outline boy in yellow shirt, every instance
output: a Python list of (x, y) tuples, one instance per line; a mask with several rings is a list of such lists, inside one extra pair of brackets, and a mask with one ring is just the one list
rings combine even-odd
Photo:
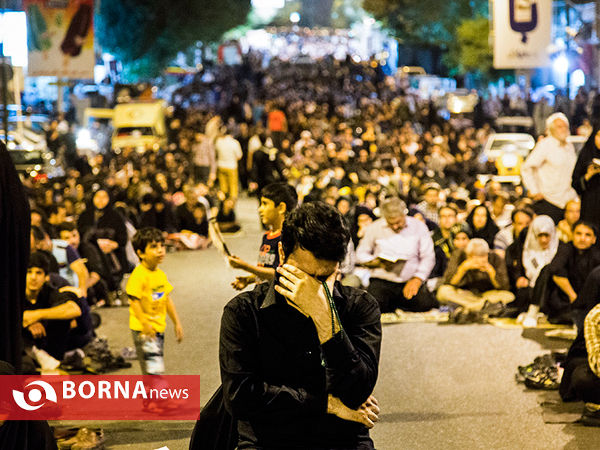
[(166, 327), (166, 315), (168, 314), (174, 324), (177, 341), (181, 342), (183, 338), (183, 330), (173, 302), (169, 295), (173, 288), (169, 282), (165, 273), (157, 267), (163, 260), (166, 252), (162, 232), (155, 228), (148, 227), (138, 230), (133, 239), (133, 246), (141, 262), (133, 271), (127, 283), (126, 291), (130, 301), (129, 314), (130, 312), (129, 325), (132, 331), (139, 362), (144, 375), (160, 375), (164, 373), (164, 331)]

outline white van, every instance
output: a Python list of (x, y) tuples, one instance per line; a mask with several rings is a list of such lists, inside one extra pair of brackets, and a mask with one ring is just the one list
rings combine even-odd
[(112, 139), (112, 149), (134, 148), (138, 151), (142, 152), (148, 150), (152, 150), (156, 151), (167, 146), (167, 139), (165, 117), (165, 113), (166, 103), (162, 100), (154, 100), (146, 102), (137, 102), (121, 104), (116, 105), (114, 109), (113, 121), (114, 131)]

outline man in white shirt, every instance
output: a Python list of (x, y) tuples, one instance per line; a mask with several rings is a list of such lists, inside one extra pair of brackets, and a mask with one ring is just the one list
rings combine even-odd
[(536, 146), (529, 155), (521, 168), (521, 174), (523, 182), (534, 202), (533, 208), (537, 215), (548, 215), (557, 223), (563, 218), (565, 205), (569, 201), (577, 198), (577, 194), (571, 185), (570, 181), (577, 157), (573, 145), (566, 141), (569, 134), (569, 123), (567, 117), (561, 113), (555, 113), (550, 116), (546, 122), (549, 135), (538, 142)]
[(215, 141), (215, 147), (217, 159), (217, 174), (221, 191), (228, 197), (232, 198), (236, 202), (238, 195), (238, 185), (239, 181), (238, 172), (238, 162), (242, 156), (242, 151), (240, 143), (229, 134), (225, 134), (228, 132), (224, 126)]
[(406, 204), (396, 196), (384, 201), (381, 206), (383, 218), (377, 220), (368, 226), (356, 252), (357, 264), (370, 268), (370, 282), (368, 290), (378, 301), (382, 313), (391, 312), (398, 308), (408, 311), (423, 312), (437, 306), (437, 302), (427, 289), (425, 284), (435, 264), (434, 244), (426, 225), (417, 219), (406, 216), (407, 212)]

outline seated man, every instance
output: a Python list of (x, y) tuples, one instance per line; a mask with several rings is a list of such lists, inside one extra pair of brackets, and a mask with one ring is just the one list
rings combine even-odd
[(436, 258), (436, 264), (430, 276), (432, 278), (437, 278), (442, 276), (447, 266), (449, 260), (454, 249), (454, 245), (453, 240), (455, 232), (459, 229), (461, 225), (457, 224), (457, 211), (455, 207), (451, 205), (440, 206), (438, 215), (439, 219), (439, 228), (436, 228), (432, 233)]
[(580, 218), (581, 207), (581, 203), (579, 199), (578, 199), (568, 201), (565, 207), (564, 219), (559, 222), (557, 226), (557, 230), (560, 241), (567, 243), (573, 240), (573, 226)]
[(440, 207), (444, 205), (440, 200), (440, 186), (434, 183), (425, 186), (423, 200), (415, 206), (422, 213), (425, 218), (437, 224), (440, 224), (440, 216), (439, 218)]
[(587, 426), (600, 426), (600, 305), (596, 305), (587, 315), (584, 322), (584, 331), (585, 343), (587, 351), (587, 360), (575, 367), (573, 371), (570, 385), (575, 394), (576, 398), (585, 402), (585, 406), (581, 422)]
[[(51, 287), (46, 281), (48, 273), (48, 261), (43, 254), (36, 252), (30, 256), (26, 280), (26, 295), (27, 301), (24, 307), (23, 320), (23, 328), (25, 345), (30, 347), (34, 345), (38, 348), (44, 350), (56, 359), (61, 360), (65, 351), (70, 349), (69, 341), (72, 336), (71, 329), (76, 330), (79, 326), (77, 322), (72, 320), (82, 316), (82, 311), (78, 297), (73, 292), (66, 290), (62, 292)], [(85, 334), (92, 332), (90, 321), (88, 330), (78, 330)]]
[(509, 282), (505, 264), (502, 258), (490, 250), (486, 240), (476, 238), (471, 240), (464, 251), (460, 250), (454, 252), (444, 276), (443, 285), (438, 289), (437, 298), (440, 303), (450, 303), (459, 305), (470, 311), (477, 311), (481, 309), (486, 301), (492, 303), (502, 303), (506, 304), (514, 300), (514, 296), (509, 290)]
[(85, 266), (88, 271), (89, 276), (86, 283), (88, 295), (87, 298), (89, 304), (96, 304), (96, 306), (101, 306), (107, 303), (114, 304), (117, 296), (116, 292), (119, 288), (118, 278), (114, 271), (114, 267), (110, 260), (110, 255), (105, 254), (93, 240), (88, 241), (82, 240), (78, 230), (72, 223), (64, 223), (59, 227), (61, 239), (65, 241), (79, 253), (85, 262)]
[(512, 224), (500, 230), (496, 235), (494, 239), (494, 250), (499, 254), (504, 257), (507, 249), (513, 242), (517, 240), (522, 230), (528, 227), (532, 220), (535, 214), (531, 209), (527, 207), (517, 208), (512, 210), (511, 216)]
[(367, 291), (377, 299), (382, 313), (392, 312), (399, 308), (407, 311), (418, 312), (427, 311), (437, 306), (435, 299), (427, 289), (425, 282), (429, 277), (435, 263), (434, 245), (427, 226), (416, 218), (408, 217), (406, 205), (402, 200), (396, 197), (385, 199), (381, 206), (383, 217), (369, 225), (356, 251), (357, 264), (370, 268), (370, 283)]
[(547, 316), (550, 323), (573, 323), (573, 310), (572, 305), (577, 299), (587, 277), (595, 267), (600, 266), (600, 250), (595, 246), (597, 233), (594, 225), (583, 221), (577, 221), (573, 228), (573, 241), (566, 244), (561, 244), (548, 268), (553, 282), (549, 283), (547, 295), (541, 299), (540, 308)]
[(381, 325), (377, 301), (364, 291), (344, 286), (335, 281), (340, 262), (344, 259), (349, 237), (343, 218), (334, 208), (321, 202), (304, 204), (290, 213), (283, 225), (279, 247), (279, 258), (285, 265), (279, 266), (274, 282), (260, 284), (252, 291), (240, 294), (226, 305), (221, 322), (220, 341), (220, 363), (225, 408), (237, 421), (238, 449), (270, 448), (325, 449), (374, 449), (368, 430), (378, 419), (379, 408), (371, 394), (377, 380), (381, 338)]

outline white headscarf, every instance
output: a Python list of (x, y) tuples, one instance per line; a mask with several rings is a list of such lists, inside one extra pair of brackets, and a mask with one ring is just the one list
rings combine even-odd
[[(542, 269), (551, 262), (557, 251), (559, 243), (555, 225), (552, 219), (549, 216), (544, 215), (535, 217), (529, 226), (524, 245), (522, 259), (526, 277), (530, 280), (530, 286), (534, 286), (537, 279)], [(546, 234), (550, 235), (550, 243), (547, 249), (542, 249), (537, 238), (539, 234)]]

